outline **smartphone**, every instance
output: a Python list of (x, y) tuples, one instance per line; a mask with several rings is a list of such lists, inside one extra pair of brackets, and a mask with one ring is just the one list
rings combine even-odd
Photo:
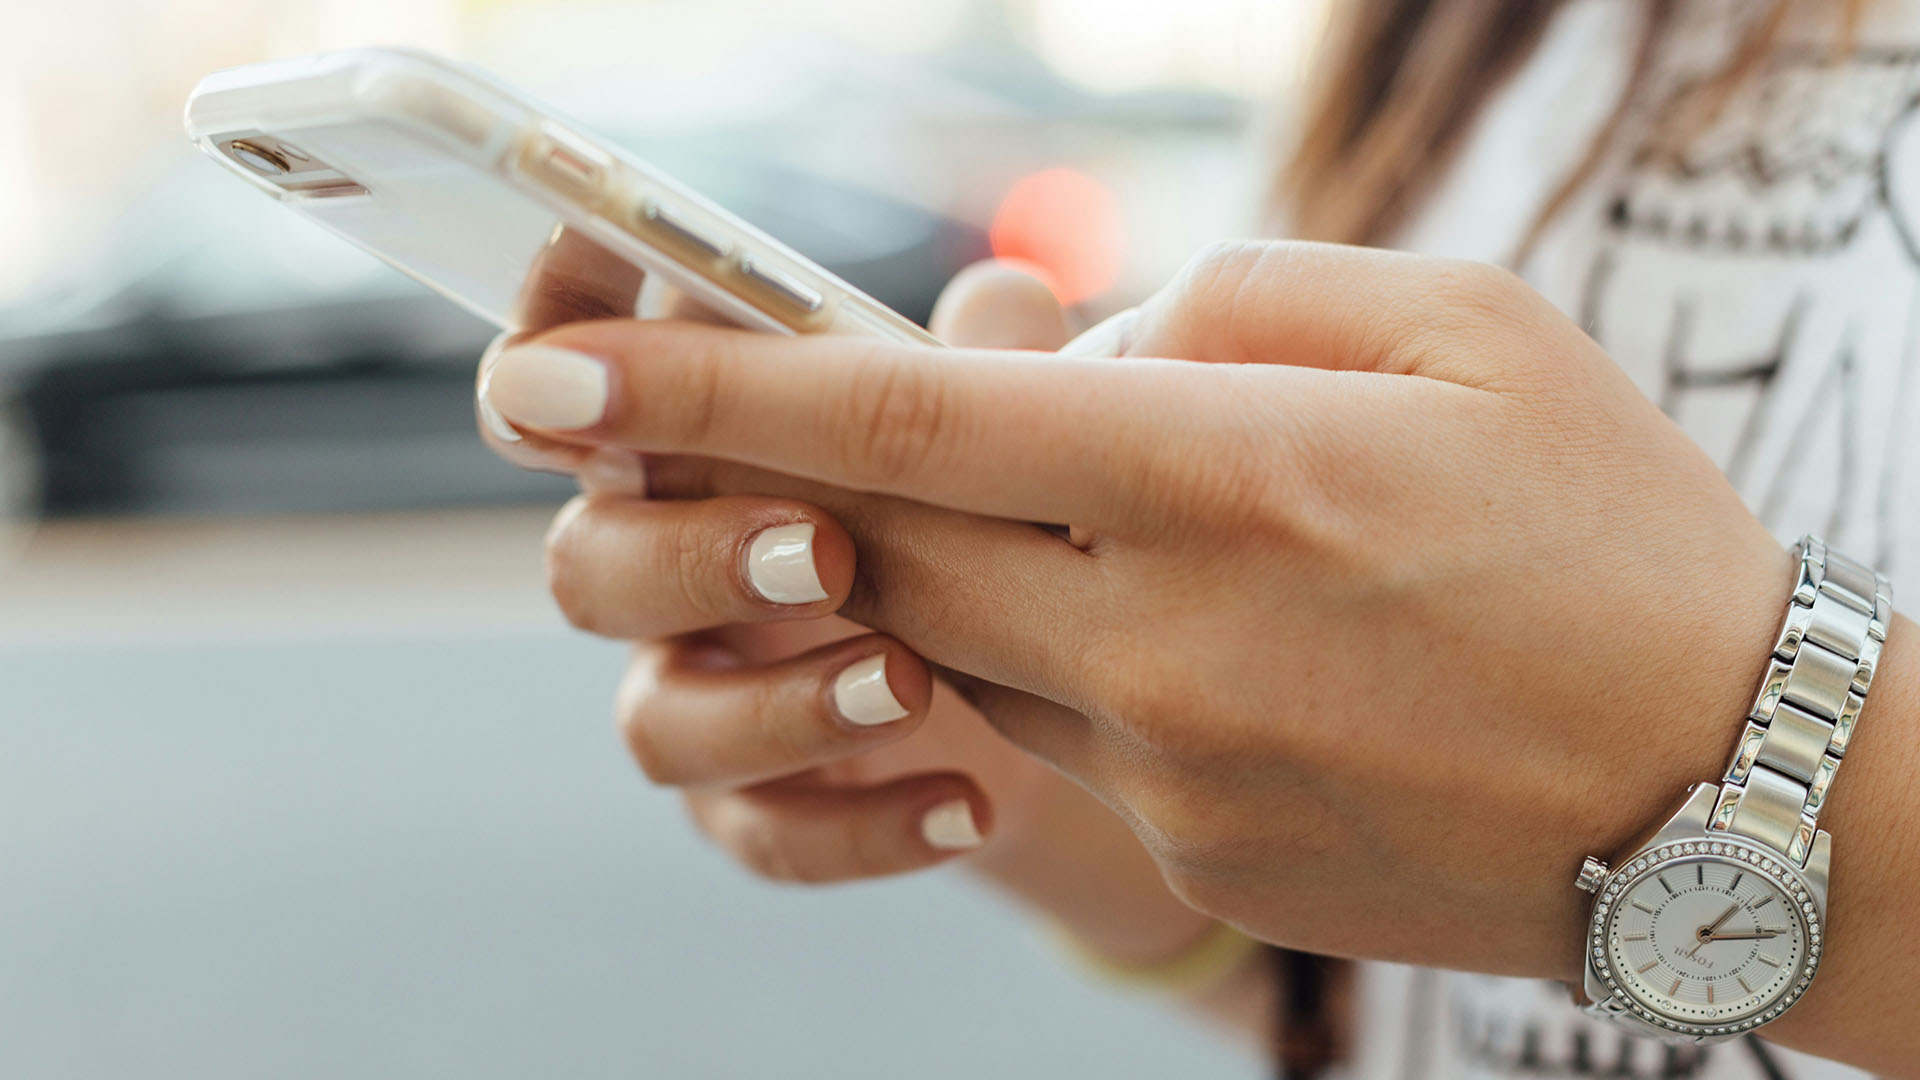
[(408, 50), (358, 49), (248, 65), (213, 73), (199, 82), (186, 105), (186, 131), (203, 151), (261, 192), (385, 261), (505, 330), (539, 329), (574, 318), (636, 315), (643, 281), (665, 284), (719, 318), (745, 328), (784, 334), (832, 333), (938, 345), (929, 333), (654, 167), (584, 132), (480, 73), (437, 57)]

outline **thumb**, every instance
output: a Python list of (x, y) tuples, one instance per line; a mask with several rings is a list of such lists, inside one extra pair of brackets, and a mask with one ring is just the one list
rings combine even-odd
[(932, 334), (957, 347), (1055, 350), (1073, 336), (1070, 317), (1043, 279), (1023, 265), (997, 259), (973, 264), (956, 275), (939, 297), (929, 322)]

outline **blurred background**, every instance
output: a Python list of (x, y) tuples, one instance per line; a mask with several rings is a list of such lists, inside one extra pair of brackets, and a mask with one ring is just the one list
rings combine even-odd
[(1086, 984), (1011, 913), (952, 874), (812, 893), (754, 883), (694, 839), (673, 800), (638, 782), (605, 720), (620, 650), (568, 632), (542, 591), (538, 538), (569, 484), (506, 468), (472, 433), (470, 375), (490, 328), (256, 194), (199, 156), (179, 131), (184, 97), (204, 72), (261, 59), (370, 44), (424, 46), (483, 66), (645, 157), (917, 320), (954, 270), (994, 252), (1039, 262), (1090, 320), (1140, 297), (1207, 240), (1250, 231), (1270, 160), (1265, 116), (1291, 94), (1323, 0), (0, 0), (0, 1069), (11, 1077), (602, 1076), (1257, 1076), (1259, 1064), (1144, 1002)]

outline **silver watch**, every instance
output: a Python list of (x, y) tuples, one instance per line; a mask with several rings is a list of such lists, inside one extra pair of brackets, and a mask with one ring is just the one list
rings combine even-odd
[(1694, 786), (1680, 810), (1612, 866), (1589, 856), (1576, 883), (1595, 896), (1587, 937), (1584, 989), (1588, 1011), (1635, 1032), (1671, 1040), (1708, 1042), (1737, 1036), (1777, 1019), (1805, 993), (1820, 963), (1828, 892), (1831, 838), (1817, 823), (1867, 696), (1892, 617), (1888, 579), (1809, 536), (1796, 545), (1797, 581), (1761, 687), (1722, 778)]

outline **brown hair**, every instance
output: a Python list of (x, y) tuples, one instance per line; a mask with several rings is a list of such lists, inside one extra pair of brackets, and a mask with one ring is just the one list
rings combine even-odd
[[(1284, 207), (1291, 232), (1308, 238), (1350, 243), (1381, 243), (1404, 223), (1451, 160), (1486, 102), (1529, 57), (1564, 0), (1333, 0), (1334, 11), (1309, 90), (1304, 124), (1290, 165), (1276, 178), (1269, 207)], [(1792, 9), (1809, 0), (1778, 0), (1756, 20), (1720, 75), (1696, 87), (1660, 141), (1672, 147), (1713, 118), (1739, 82), (1756, 70), (1771, 52)], [(1676, 0), (1647, 0), (1648, 12), (1625, 92), (1579, 164), (1541, 208), (1522, 250), (1599, 165), (1637, 89), (1651, 68), (1654, 42), (1671, 21)], [(1850, 39), (1867, 0), (1843, 0), (1839, 41)]]

